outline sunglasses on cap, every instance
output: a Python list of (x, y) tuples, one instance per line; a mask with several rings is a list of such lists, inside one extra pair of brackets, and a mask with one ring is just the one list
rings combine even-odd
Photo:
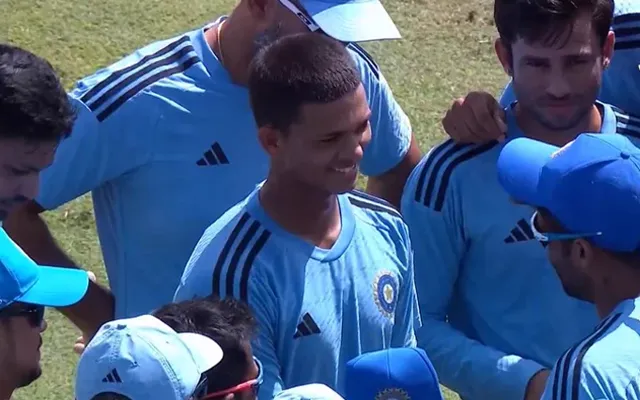
[(27, 304), (21, 304), (23, 305), (10, 306), (0, 311), (0, 319), (5, 318), (22, 317), (26, 317), (30, 325), (35, 328), (41, 327), (43, 323), (44, 319), (45, 311), (45, 307), (43, 306)]
[(543, 232), (539, 230), (536, 225), (537, 219), (539, 212), (535, 211), (531, 218), (530, 225), (535, 239), (542, 243), (548, 243), (554, 241), (559, 241), (572, 240), (592, 237), (602, 235), (602, 232), (594, 232), (572, 233), (565, 233)]
[(214, 392), (208, 393), (208, 381), (206, 376), (204, 373), (200, 382), (196, 388), (192, 398), (196, 400), (209, 400), (228, 395), (242, 392), (248, 390), (252, 390), (257, 397), (260, 386), (263, 382), (263, 370), (262, 363), (255, 357), (253, 358), (258, 370), (258, 374), (256, 378), (241, 383), (230, 388)]

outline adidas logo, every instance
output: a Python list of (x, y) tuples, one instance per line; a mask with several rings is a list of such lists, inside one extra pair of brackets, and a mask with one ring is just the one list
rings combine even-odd
[(309, 313), (307, 313), (302, 317), (302, 321), (297, 326), (296, 332), (293, 337), (295, 339), (305, 336), (310, 336), (316, 334), (320, 334), (321, 332), (319, 328)]
[(106, 377), (102, 379), (102, 382), (107, 382), (114, 383), (112, 382), (122, 383), (122, 381), (116, 369), (113, 369)]
[[(508, 244), (529, 241), (535, 239), (533, 232), (528, 222), (524, 219), (520, 219), (517, 223), (515, 227), (511, 230), (509, 235), (504, 239), (504, 243)], [(546, 247), (546, 243), (542, 243), (543, 247)]]
[(229, 161), (221, 147), (216, 141), (204, 154), (202, 158), (195, 163), (199, 166), (209, 166), (221, 164), (229, 164)]

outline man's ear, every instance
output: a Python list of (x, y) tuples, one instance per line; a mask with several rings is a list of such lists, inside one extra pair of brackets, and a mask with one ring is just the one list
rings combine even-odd
[(571, 257), (572, 263), (585, 273), (588, 273), (590, 268), (594, 265), (593, 259), (597, 256), (593, 245), (584, 239), (577, 239), (572, 242), (571, 247)]
[(498, 59), (502, 66), (505, 73), (512, 77), (513, 77), (512, 58), (511, 53), (509, 49), (502, 40), (503, 39), (499, 38), (494, 42), (494, 48)]
[(613, 31), (609, 31), (602, 50), (603, 58), (602, 62), (604, 70), (608, 67), (614, 54), (615, 40), (615, 35)]
[(276, 14), (278, 5), (278, 0), (244, 0), (247, 5), (247, 8), (252, 18), (253, 28), (261, 32), (272, 26), (273, 22), (276, 18)]
[(281, 139), (282, 135), (280, 131), (270, 126), (265, 126), (258, 129), (258, 138), (261, 145), (264, 150), (272, 157), (277, 153), (282, 144)]

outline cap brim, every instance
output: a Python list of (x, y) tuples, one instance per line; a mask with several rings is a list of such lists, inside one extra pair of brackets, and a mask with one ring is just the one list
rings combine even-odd
[(542, 171), (547, 162), (551, 159), (554, 152), (559, 151), (558, 147), (527, 138), (516, 138), (505, 144), (499, 156), (497, 165), (499, 182), (511, 197), (518, 202), (532, 206), (542, 207), (546, 205), (546, 190), (540, 190), (539, 184)]
[(337, 4), (334, 2), (314, 0), (301, 0), (301, 4), (316, 24), (328, 35), (342, 42), (361, 42), (391, 39), (400, 39), (401, 35), (393, 21), (379, 0), (375, 0), (346, 2)]
[(199, 371), (202, 374), (214, 367), (223, 359), (223, 352), (220, 346), (213, 340), (203, 335), (192, 333), (180, 333), (179, 336), (186, 345), (191, 353)]
[(16, 300), (21, 302), (52, 307), (66, 307), (77, 303), (83, 298), (87, 291), (89, 282), (88, 275), (84, 270), (69, 268), (38, 266), (39, 272), (39, 277), (35, 284), (22, 296)]

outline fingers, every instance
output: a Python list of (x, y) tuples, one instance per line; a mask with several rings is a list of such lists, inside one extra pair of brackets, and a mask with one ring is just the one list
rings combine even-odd
[(78, 355), (82, 354), (85, 348), (85, 341), (84, 336), (81, 336), (77, 338), (73, 348), (74, 353), (78, 354)]
[(490, 94), (482, 92), (471, 92), (466, 97), (455, 100), (443, 119), (442, 124), (444, 129), (451, 138), (460, 143), (484, 143), (493, 140), (502, 140), (507, 129), (504, 112), (497, 101)]

